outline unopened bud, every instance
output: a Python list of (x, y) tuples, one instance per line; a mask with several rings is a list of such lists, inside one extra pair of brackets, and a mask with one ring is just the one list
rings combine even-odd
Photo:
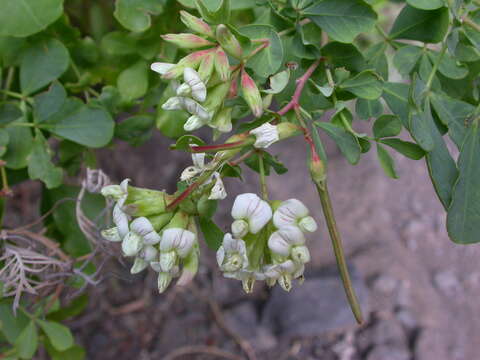
[(172, 276), (170, 273), (164, 272), (160, 272), (158, 276), (158, 288), (160, 293), (162, 293), (167, 289), (170, 284), (172, 280)]
[(175, 79), (184, 74), (184, 69), (188, 67), (193, 68), (197, 68), (201, 62), (204, 57), (208, 54), (212, 53), (212, 49), (205, 49), (207, 50), (202, 50), (194, 52), (190, 54), (179, 60), (179, 62), (164, 73), (162, 77), (165, 79)]
[(214, 37), (213, 31), (209, 25), (201, 19), (183, 10), (181, 12), (180, 10), (181, 20), (187, 27), (195, 32), (205, 36)]
[(298, 263), (304, 264), (310, 261), (310, 253), (307, 247), (303, 245), (299, 246), (294, 246), (291, 251), (291, 256), (293, 260), (294, 261)]
[(177, 257), (175, 251), (168, 251), (166, 252), (161, 252), (160, 255), (160, 266), (162, 270), (162, 271), (167, 272), (171, 270), (175, 264)]
[(181, 48), (190, 49), (199, 48), (207, 46), (211, 46), (215, 44), (199, 36), (192, 34), (185, 33), (181, 34), (166, 34), (161, 36), (165, 41), (170, 42), (176, 45)]
[(231, 131), (232, 129), (232, 125), (231, 118), (232, 108), (228, 107), (230, 108), (224, 108), (220, 110), (214, 118), (210, 125), (212, 127), (216, 129), (221, 132), (226, 133)]
[(274, 143), (279, 140), (279, 135), (278, 130), (276, 125), (272, 125), (267, 122), (256, 128), (250, 131), (250, 135), (251, 134), (255, 135), (256, 139), (255, 144), (254, 142), (254, 147), (259, 148), (267, 148)]
[(240, 60), (242, 57), (242, 53), (243, 53), (241, 45), (237, 39), (225, 25), (221, 24), (216, 27), (216, 38), (219, 43), (224, 50), (230, 55)]
[(279, 137), (279, 141), (284, 139), (295, 136), (301, 133), (301, 132), (300, 128), (296, 125), (292, 123), (288, 122), (282, 122), (277, 125), (277, 129)]
[(259, 89), (253, 80), (244, 69), (242, 69), (241, 80), (241, 84), (243, 96), (255, 117), (261, 117), (263, 113), (263, 105), (262, 100)]
[(142, 271), (146, 268), (147, 268), (149, 263), (143, 259), (139, 257), (136, 257), (133, 265), (130, 271), (132, 275), (133, 274), (136, 274)]
[(214, 62), (216, 72), (219, 74), (221, 80), (224, 81), (228, 81), (228, 80), (230, 76), (230, 67), (226, 53), (220, 48), (217, 48), (216, 52), (215, 53), (215, 64)]
[(248, 232), (249, 228), (249, 227), (248, 223), (244, 220), (235, 220), (232, 224), (231, 226), (233, 237), (239, 239), (243, 238)]
[(302, 231), (307, 232), (315, 232), (317, 229), (317, 224), (315, 220), (311, 216), (307, 216), (303, 218), (298, 222), (298, 225)]
[(316, 153), (312, 153), (312, 158), (309, 165), (311, 177), (313, 181), (316, 185), (321, 186), (323, 187), (326, 179), (326, 169), (324, 165), (324, 162), (320, 159)]
[(232, 75), (232, 79), (230, 88), (228, 94), (228, 98), (230, 99), (235, 98), (238, 94), (238, 79), (239, 71), (235, 71)]
[(214, 70), (215, 56), (213, 52), (212, 52), (203, 57), (198, 70), (198, 73), (202, 81), (206, 84), (209, 80)]

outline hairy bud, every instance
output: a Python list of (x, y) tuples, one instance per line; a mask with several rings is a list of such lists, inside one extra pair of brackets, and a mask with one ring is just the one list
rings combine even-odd
[(259, 89), (253, 80), (244, 69), (242, 69), (241, 80), (241, 84), (243, 96), (255, 117), (261, 117), (263, 113), (263, 105), (262, 100)]
[(213, 31), (209, 25), (201, 19), (183, 10), (179, 12), (181, 16), (181, 21), (190, 29), (195, 32), (205, 36), (214, 37)]
[(237, 59), (241, 59), (243, 54), (242, 47), (237, 39), (225, 25), (221, 24), (216, 27), (216, 37), (222, 48), (230, 55)]
[(170, 42), (181, 48), (190, 49), (200, 48), (202, 47), (215, 45), (212, 42), (199, 36), (192, 34), (185, 33), (183, 34), (166, 34), (161, 36), (165, 41)]

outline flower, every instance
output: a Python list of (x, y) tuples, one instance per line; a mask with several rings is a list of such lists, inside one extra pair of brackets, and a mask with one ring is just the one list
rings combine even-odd
[(161, 238), (155, 231), (152, 225), (148, 219), (144, 217), (140, 217), (135, 219), (134, 219), (130, 225), (130, 231), (126, 235), (123, 240), (122, 245), (122, 249), (126, 257), (127, 256), (134, 256), (138, 254), (142, 249), (144, 245), (153, 245), (159, 243)]
[(259, 148), (267, 148), (271, 145), (279, 140), (279, 134), (276, 125), (272, 125), (269, 123), (265, 123), (260, 126), (250, 131), (250, 135), (251, 134), (255, 135), (256, 139), (255, 144), (254, 142), (254, 147)]
[(304, 266), (296, 264), (291, 260), (287, 260), (281, 263), (272, 265), (266, 267), (264, 274), (269, 285), (273, 286), (277, 280), (281, 287), (286, 291), (290, 291), (292, 286), (291, 281), (296, 278), (301, 277), (303, 274)]
[(198, 73), (193, 69), (189, 67), (184, 69), (184, 85), (188, 85), (191, 90), (191, 94), (194, 99), (200, 102), (205, 101), (207, 92), (205, 84), (202, 81)]
[(287, 226), (278, 230), (271, 234), (268, 240), (268, 246), (271, 251), (276, 254), (286, 257), (290, 255), (292, 248), (299, 245), (303, 245), (305, 242), (305, 238), (303, 234), (299, 228), (294, 226)]
[(193, 152), (192, 157), (193, 166), (189, 166), (185, 168), (180, 177), (181, 181), (185, 181), (190, 179), (200, 174), (205, 168), (205, 153), (194, 153)]
[(213, 187), (212, 187), (210, 196), (207, 198), (210, 200), (221, 200), (226, 199), (227, 195), (223, 182), (219, 173), (218, 172), (214, 172), (213, 177), (215, 178), (215, 182)]
[(170, 97), (162, 106), (162, 109), (167, 110), (185, 110), (193, 115), (197, 115), (198, 118), (206, 123), (211, 117), (211, 115), (204, 107), (194, 100), (190, 98), (181, 96)]
[(188, 230), (180, 228), (170, 228), (163, 231), (161, 243), (160, 244), (160, 266), (163, 271), (168, 271), (172, 269), (178, 257), (183, 259), (187, 256), (196, 240), (196, 234)]
[(313, 217), (309, 216), (309, 211), (305, 205), (300, 201), (296, 199), (288, 199), (290, 200), (283, 201), (274, 213), (273, 216), (273, 222), (276, 227), (280, 229), (284, 227), (293, 225), (299, 227), (302, 231), (307, 232), (313, 232), (317, 230), (317, 225)]
[(250, 193), (245, 193), (237, 196), (234, 202), (231, 213), (232, 217), (236, 220), (232, 224), (232, 233), (235, 238), (241, 238), (249, 232), (256, 234), (269, 222), (272, 217), (272, 211), (270, 205), (265, 201), (259, 198), (256, 194)]
[(221, 270), (224, 272), (224, 276), (229, 277), (235, 277), (237, 272), (240, 270), (245, 270), (248, 266), (248, 260), (246, 248), (245, 243), (242, 239), (237, 239), (233, 238), (231, 234), (227, 232), (224, 236), (222, 244), (217, 251), (216, 256), (217, 262)]

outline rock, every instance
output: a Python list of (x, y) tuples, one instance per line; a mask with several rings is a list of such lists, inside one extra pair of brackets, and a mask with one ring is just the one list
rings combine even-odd
[(224, 310), (224, 314), (227, 325), (235, 332), (245, 339), (249, 340), (255, 336), (255, 330), (258, 325), (258, 320), (255, 307), (251, 302), (243, 302), (238, 305), (228, 310)]
[[(271, 296), (266, 305), (262, 318), (262, 324), (270, 328), (274, 334), (284, 337), (316, 336), (327, 332), (357, 326), (346, 299), (342, 283), (335, 268), (329, 268), (315, 275), (306, 273), (306, 279), (303, 285), (296, 284), (289, 294), (277, 286), (273, 289)], [(363, 280), (355, 270), (351, 272), (353, 285), (357, 293), (364, 315), (368, 315), (368, 290)]]
[(412, 312), (410, 310), (406, 309), (401, 309), (396, 312), (396, 315), (395, 315), (398, 320), (406, 329), (410, 331), (416, 328), (418, 325), (416, 318)]
[(391, 293), (398, 287), (399, 283), (399, 281), (391, 276), (386, 274), (382, 274), (377, 277), (374, 281), (372, 285), (373, 289), (380, 292), (385, 293)]
[(454, 295), (460, 291), (461, 291), (461, 286), (460, 282), (454, 272), (450, 270), (444, 270), (446, 271), (441, 271), (435, 274), (434, 279), (434, 283), (436, 287), (446, 295)]
[(414, 354), (414, 358), (417, 360), (436, 360), (451, 359), (447, 346), (448, 346), (444, 340), (441, 334), (437, 330), (433, 329), (423, 329), (420, 333), (416, 342)]
[(406, 346), (407, 342), (406, 335), (402, 328), (400, 323), (394, 318), (390, 318), (385, 320), (381, 320), (376, 323), (371, 330), (372, 332), (372, 339), (376, 345), (391, 345)]
[(405, 349), (387, 345), (375, 346), (372, 351), (368, 355), (366, 359), (369, 360), (410, 360), (411, 356), (408, 350)]

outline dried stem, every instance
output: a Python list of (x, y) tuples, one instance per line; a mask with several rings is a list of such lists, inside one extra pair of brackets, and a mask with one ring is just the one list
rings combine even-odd
[(198, 346), (185, 346), (172, 351), (163, 358), (165, 360), (172, 360), (176, 359), (181, 356), (191, 355), (196, 354), (204, 354), (231, 360), (243, 360), (244, 358), (240, 356), (227, 352), (217, 347), (197, 345)]

